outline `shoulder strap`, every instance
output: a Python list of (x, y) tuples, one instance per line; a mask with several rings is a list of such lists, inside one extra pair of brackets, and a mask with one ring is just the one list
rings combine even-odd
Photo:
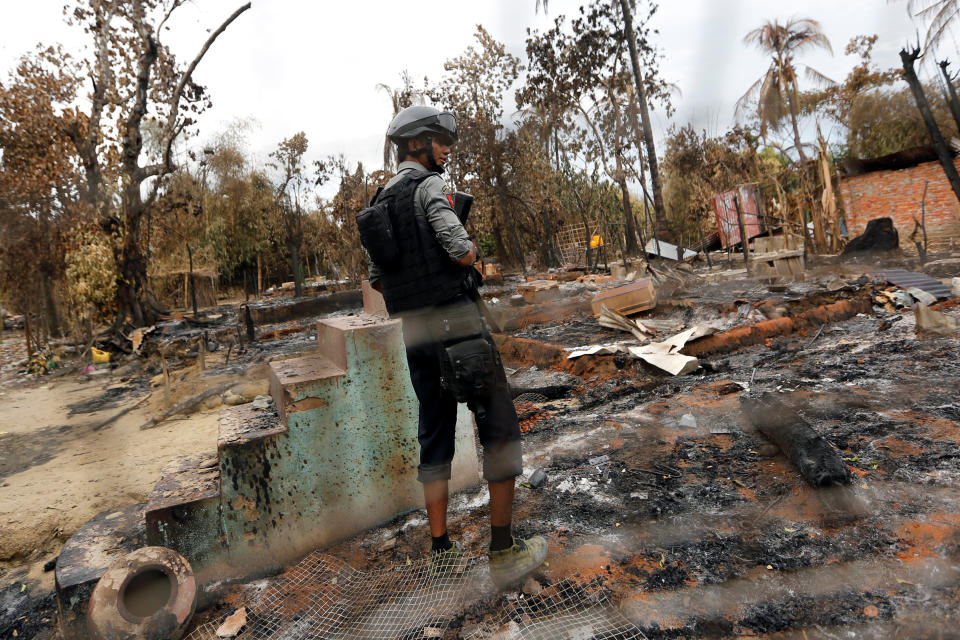
[(379, 190), (375, 197), (375, 201), (380, 201), (381, 198), (390, 197), (401, 192), (406, 188), (410, 187), (414, 187), (427, 178), (433, 175), (439, 175), (438, 173), (426, 170), (412, 170), (405, 173), (398, 182), (387, 189), (383, 189)]

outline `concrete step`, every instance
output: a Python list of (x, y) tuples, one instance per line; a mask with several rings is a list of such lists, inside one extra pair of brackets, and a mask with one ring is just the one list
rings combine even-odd
[(322, 406), (325, 385), (325, 381), (340, 378), (346, 375), (345, 367), (339, 366), (323, 354), (318, 353), (303, 357), (277, 361), (270, 363), (270, 390), (282, 424), (286, 424), (288, 415)]
[(224, 562), (228, 553), (223, 541), (214, 534), (218, 529), (221, 488), (221, 474), (218, 455), (214, 453), (202, 453), (176, 460), (165, 467), (148, 500), (144, 515), (147, 541), (149, 545), (168, 547), (182, 554), (192, 563), (198, 556), (196, 550), (203, 549), (204, 565), (215, 566), (214, 557)]
[[(417, 403), (408, 371), (400, 321), (364, 315), (319, 321), (317, 351), (297, 358), (275, 361), (270, 364), (270, 385), (276, 408), (257, 409), (250, 404), (222, 409), (216, 450), (177, 460), (165, 468), (141, 515), (147, 544), (167, 547), (180, 553), (191, 563), (199, 588), (199, 606), (209, 603), (218, 585), (273, 573), (316, 549), (329, 546), (423, 504), (421, 487), (416, 481), (417, 451)], [(460, 406), (451, 491), (474, 486), (480, 481), (472, 415)], [(96, 561), (78, 556), (76, 571), (62, 575), (91, 576), (92, 584), (125, 547), (107, 535), (111, 523), (96, 523), (99, 549)], [(89, 594), (73, 601), (77, 612), (82, 612)]]

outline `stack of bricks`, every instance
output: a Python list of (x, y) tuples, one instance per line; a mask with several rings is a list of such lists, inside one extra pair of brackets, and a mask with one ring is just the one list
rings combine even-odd
[[(929, 182), (925, 204), (927, 233), (930, 252), (960, 246), (960, 204), (953, 192), (939, 162), (927, 162), (905, 169), (875, 171), (857, 176), (840, 178), (840, 189), (850, 237), (854, 237), (861, 234), (870, 220), (881, 217), (891, 217), (899, 233), (901, 249), (915, 253), (916, 249), (910, 237), (921, 218), (921, 206), (925, 183)], [(960, 168), (960, 157), (953, 162)], [(918, 238), (922, 238), (922, 232), (918, 230)]]

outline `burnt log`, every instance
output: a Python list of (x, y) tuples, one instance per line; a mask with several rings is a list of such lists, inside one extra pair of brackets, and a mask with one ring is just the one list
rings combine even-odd
[(890, 251), (899, 248), (899, 235), (890, 217), (883, 217), (870, 220), (863, 234), (852, 239), (843, 249), (843, 256), (858, 252), (879, 251)]
[(746, 417), (761, 433), (775, 444), (798, 469), (809, 484), (815, 487), (822, 487), (846, 484), (851, 483), (852, 477), (838, 450), (828, 441), (815, 431), (798, 413), (771, 394), (765, 394), (758, 397), (741, 397), (741, 407)]

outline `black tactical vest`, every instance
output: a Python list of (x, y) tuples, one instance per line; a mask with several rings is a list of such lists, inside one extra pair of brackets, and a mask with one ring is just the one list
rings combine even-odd
[(392, 314), (444, 303), (468, 291), (471, 282), (468, 269), (453, 262), (438, 240), (433, 229), (424, 215), (417, 213), (414, 200), (417, 187), (434, 172), (415, 170), (406, 173), (400, 181), (376, 197), (378, 202), (388, 197), (394, 198), (391, 214), (391, 220), (400, 256), (396, 263), (384, 268), (380, 278), (388, 312)]

